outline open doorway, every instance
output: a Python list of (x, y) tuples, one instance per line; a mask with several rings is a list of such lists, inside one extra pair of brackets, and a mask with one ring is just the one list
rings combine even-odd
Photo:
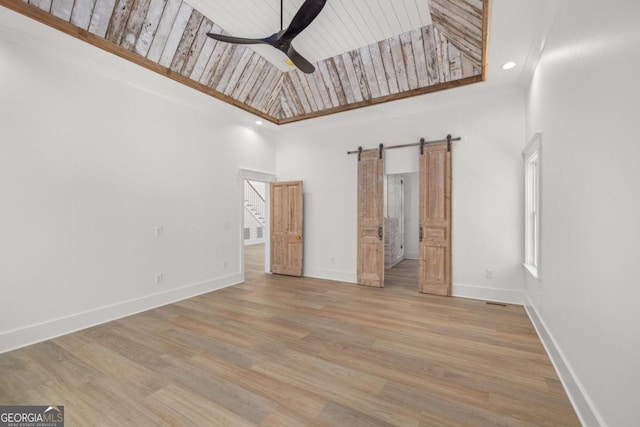
[(385, 175), (384, 180), (384, 189), (385, 239), (384, 243), (385, 259), (385, 286), (402, 288), (415, 293), (418, 287), (419, 273), (419, 184), (419, 173), (409, 173)]
[(267, 199), (267, 183), (263, 181), (245, 179), (243, 183), (243, 230), (244, 264), (245, 280), (265, 274), (265, 251), (267, 236), (267, 214), (268, 210)]
[[(451, 137), (444, 140), (427, 142), (421, 139), (419, 157), (408, 150), (397, 150), (398, 156), (383, 155), (383, 145), (377, 150), (358, 150), (358, 251), (357, 260), (358, 284), (365, 286), (385, 287), (385, 276), (392, 278), (386, 283), (411, 289), (418, 288), (421, 293), (445, 296), (450, 296), (452, 284), (451, 236), (452, 220)], [(416, 235), (418, 239), (418, 249), (414, 252)], [(417, 213), (418, 225), (411, 216)], [(407, 202), (415, 207), (406, 208)], [(417, 170), (417, 175), (410, 175)], [(417, 280), (414, 274), (417, 269)]]

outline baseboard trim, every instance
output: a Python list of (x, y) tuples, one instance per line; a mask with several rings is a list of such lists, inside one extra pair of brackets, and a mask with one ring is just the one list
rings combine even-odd
[(489, 301), (501, 302), (504, 303), (522, 305), (524, 302), (524, 293), (521, 291), (482, 287), (471, 285), (454, 283), (452, 286), (452, 296)]
[(0, 354), (94, 326), (179, 301), (199, 295), (235, 285), (242, 282), (242, 275), (238, 273), (228, 276), (190, 285), (143, 297), (75, 314), (65, 317), (5, 332), (0, 334)]
[(351, 283), (357, 283), (357, 277), (356, 273), (322, 269), (311, 269), (305, 268), (302, 276), (306, 277), (337, 281)]
[(254, 239), (244, 240), (244, 245), (247, 246), (255, 245), (259, 244), (263, 244), (265, 243), (265, 239), (263, 238), (259, 239)]
[(407, 252), (405, 252), (404, 257), (404, 259), (415, 260), (419, 260), (419, 253)]
[[(510, 304), (523, 305), (524, 299), (524, 293), (520, 291), (481, 287), (477, 286), (462, 284), (456, 284), (454, 283), (452, 287), (452, 296), (488, 301), (502, 302)], [(350, 283), (357, 283), (357, 274), (352, 272), (346, 272), (322, 269), (305, 269), (303, 275), (306, 277)]]
[(606, 425), (596, 410), (591, 400), (578, 379), (570, 365), (566, 362), (566, 358), (544, 322), (538, 313), (529, 297), (525, 295), (525, 302), (524, 307), (548, 355), (582, 425), (586, 427), (604, 427)]

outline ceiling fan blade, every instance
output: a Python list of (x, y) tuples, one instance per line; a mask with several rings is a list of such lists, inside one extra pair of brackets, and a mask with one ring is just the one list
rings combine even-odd
[(296, 66), (298, 68), (303, 72), (309, 74), (313, 73), (315, 71), (315, 67), (305, 58), (301, 55), (291, 46), (290, 46), (287, 52), (287, 55)]
[(304, 4), (302, 5), (293, 18), (289, 26), (284, 33), (281, 38), (291, 40), (308, 27), (319, 14), (325, 5), (327, 0), (306, 0)]
[(235, 37), (218, 34), (211, 33), (207, 33), (207, 36), (219, 41), (238, 44), (260, 44), (267, 43), (262, 39), (254, 39)]

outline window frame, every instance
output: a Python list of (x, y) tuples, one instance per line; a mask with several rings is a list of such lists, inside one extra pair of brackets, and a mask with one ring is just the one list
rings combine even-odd
[(522, 153), (524, 162), (524, 249), (524, 260), (523, 265), (535, 279), (540, 277), (541, 267), (541, 206), (542, 184), (542, 140), (541, 133), (536, 133), (529, 141)]

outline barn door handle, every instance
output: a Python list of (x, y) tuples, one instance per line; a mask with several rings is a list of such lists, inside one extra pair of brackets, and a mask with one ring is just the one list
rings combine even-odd
[(419, 230), (419, 241), (422, 242), (423, 240), (423, 228), (421, 224), (420, 223)]
[(378, 235), (380, 240), (384, 239), (383, 238), (383, 228), (381, 225), (378, 229)]

